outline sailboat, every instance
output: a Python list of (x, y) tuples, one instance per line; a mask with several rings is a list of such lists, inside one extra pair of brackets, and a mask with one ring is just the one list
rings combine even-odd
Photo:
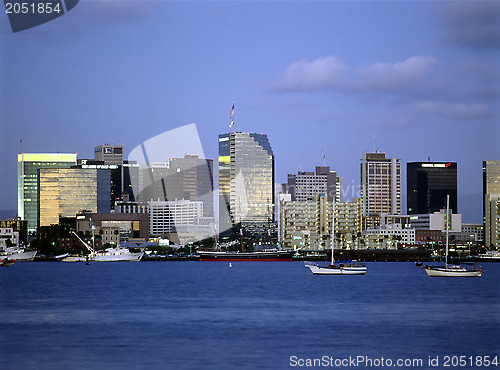
[(306, 263), (305, 266), (309, 268), (313, 274), (318, 275), (365, 275), (367, 272), (367, 268), (365, 265), (359, 264), (355, 261), (335, 261), (334, 256), (335, 232), (334, 234), (335, 226), (335, 199), (333, 199), (332, 206), (332, 244), (331, 263), (327, 266), (320, 266), (314, 263)]
[(481, 277), (483, 269), (476, 269), (474, 266), (471, 270), (464, 267), (456, 265), (452, 265), (448, 264), (448, 245), (449, 240), (448, 236), (449, 230), (449, 195), (447, 195), (446, 222), (446, 247), (445, 266), (425, 266), (423, 267), (428, 275), (428, 276), (433, 277)]

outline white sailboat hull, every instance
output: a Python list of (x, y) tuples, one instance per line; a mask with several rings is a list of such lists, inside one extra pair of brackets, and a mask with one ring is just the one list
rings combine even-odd
[(363, 266), (356, 266), (334, 267), (323, 267), (309, 264), (305, 266), (310, 269), (313, 274), (320, 275), (365, 275), (367, 272), (367, 268)]
[(482, 270), (469, 270), (462, 268), (448, 268), (445, 267), (441, 268), (424, 268), (429, 277), (480, 277), (482, 274)]

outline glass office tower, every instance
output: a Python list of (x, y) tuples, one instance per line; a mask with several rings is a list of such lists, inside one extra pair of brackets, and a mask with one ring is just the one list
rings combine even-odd
[(219, 223), (220, 231), (228, 230), (231, 226), (239, 223), (249, 232), (255, 234), (265, 234), (270, 223), (274, 221), (274, 156), (267, 135), (254, 133), (244, 133), (236, 132), (219, 135)]
[(457, 162), (409, 162), (407, 165), (407, 208), (408, 214), (428, 214), (438, 212), (446, 207), (446, 197), (450, 194), (450, 208), (453, 214), (458, 214), (457, 199)]
[(69, 169), (40, 169), (38, 179), (38, 227), (47, 226), (59, 223), (59, 217), (74, 217), (79, 213), (86, 211), (93, 213), (110, 213), (110, 170), (89, 168), (71, 168)]
[(36, 232), (37, 228), (37, 173), (39, 169), (58, 168), (68, 168), (76, 163), (77, 154), (45, 153), (22, 153), (18, 155), (18, 216), (22, 219), (28, 221), (28, 233)]

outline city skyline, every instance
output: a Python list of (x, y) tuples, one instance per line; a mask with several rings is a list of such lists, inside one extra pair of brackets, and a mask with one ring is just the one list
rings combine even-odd
[(359, 185), (359, 164), (364, 152), (382, 151), (392, 158), (402, 158), (402, 212), (406, 212), (406, 162), (428, 160), (458, 163), (458, 212), (463, 214), (465, 222), (480, 222), (482, 215), (482, 160), (498, 160), (498, 82), (500, 78), (497, 55), (500, 38), (496, 21), (500, 13), (500, 4), (493, 2), (257, 2), (221, 2), (174, 3), (164, 2), (94, 1), (82, 3), (63, 17), (30, 30), (12, 34), (6, 16), (0, 20), (1, 43), (3, 52), (0, 171), (3, 180), (0, 210), (16, 210), (16, 153), (23, 151), (31, 153), (60, 152), (78, 152), (78, 158), (93, 159), (93, 147), (105, 142), (124, 145), (126, 158), (131, 149), (157, 134), (193, 122), (197, 125), (207, 159), (217, 157), (217, 135), (228, 130), (231, 105), (235, 101), (234, 126), (229, 130), (267, 133), (276, 158), (276, 182), (285, 182), (288, 173), (314, 170), (326, 155), (326, 164), (344, 178), (344, 186)]

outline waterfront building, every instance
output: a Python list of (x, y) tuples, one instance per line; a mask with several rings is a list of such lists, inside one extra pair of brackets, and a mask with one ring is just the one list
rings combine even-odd
[(27, 245), (28, 243), (28, 222), (25, 220), (23, 220), (19, 217), (15, 217), (15, 218), (3, 220), (0, 220), (0, 228), (11, 228), (15, 233), (16, 231), (19, 235), (19, 243)]
[(266, 134), (233, 132), (219, 135), (219, 231), (221, 232), (239, 224), (250, 234), (268, 234), (269, 227), (274, 221), (274, 155)]
[(335, 204), (335, 247), (339, 249), (358, 249), (362, 247), (363, 243), (361, 237), (363, 228), (362, 227), (362, 204), (360, 198), (355, 198), (349, 202), (339, 202)]
[(47, 226), (58, 224), (61, 217), (73, 217), (82, 212), (110, 212), (110, 175), (109, 170), (105, 170), (93, 168), (78, 168), (56, 169), (51, 169), (38, 169), (38, 208), (37, 213), (38, 227)]
[[(446, 210), (444, 209), (439, 212), (435, 212), (431, 214), (426, 214), (410, 215), (410, 221), (411, 227), (415, 229), (428, 230), (439, 230), (442, 232), (446, 232)], [(451, 214), (450, 212), (450, 217), (448, 221), (449, 232), (459, 233), (462, 229), (461, 214)]]
[(280, 239), (285, 247), (290, 248), (303, 248), (304, 250), (323, 251), (331, 248), (331, 243), (332, 237), (331, 233), (332, 229), (332, 210), (333, 202), (327, 200), (326, 194), (316, 194), (307, 201), (287, 201), (283, 198), (280, 203)]
[(317, 166), (315, 172), (302, 172), (300, 171), (296, 174), (288, 174), (287, 192), (291, 195), (291, 201), (305, 201), (313, 198), (317, 194), (326, 194), (329, 202), (337, 198), (337, 177), (335, 171), (330, 171), (330, 167), (326, 166), (322, 167)]
[(483, 161), (483, 212), (484, 234), (484, 239), (486, 248), (493, 249), (500, 247), (500, 161)]
[(176, 225), (194, 225), (195, 219), (203, 217), (203, 202), (199, 201), (180, 200), (178, 201), (158, 201), (149, 201), (149, 228), (150, 235), (157, 236), (164, 236), (176, 233)]
[(415, 229), (415, 240), (416, 244), (423, 245), (430, 245), (443, 244), (445, 241), (443, 234), (444, 233), (440, 230)]
[[(105, 235), (108, 230), (109, 241), (120, 242), (128, 241), (132, 239), (143, 241), (147, 240), (149, 236), (149, 215), (146, 213), (84, 213), (76, 217), (77, 231), (83, 233), (88, 236), (91, 235), (93, 229), (95, 235)], [(116, 238), (115, 230), (119, 230), (118, 238)], [(101, 229), (104, 232), (101, 234)], [(113, 236), (115, 239), (111, 239)]]
[(407, 210), (408, 214), (426, 214), (437, 212), (446, 207), (447, 194), (450, 198), (449, 206), (452, 213), (458, 213), (457, 200), (457, 162), (409, 162), (407, 165)]
[(8, 245), (8, 240), (10, 240), (11, 246), (18, 246), (20, 241), (19, 238), (19, 232), (14, 230), (13, 228), (8, 228), (0, 227), (0, 247), (1, 249), (5, 249)]
[(380, 226), (374, 229), (368, 229), (363, 231), (364, 240), (367, 248), (397, 249), (398, 244), (405, 244), (410, 245), (415, 244), (415, 229), (409, 227), (405, 227), (403, 224), (389, 224)]
[(400, 159), (390, 158), (386, 158), (385, 154), (378, 151), (375, 153), (363, 153), (363, 157), (361, 160), (361, 188), (362, 210), (363, 216), (369, 216), (380, 215), (381, 213), (394, 214), (401, 214), (401, 178)]
[(38, 171), (41, 169), (47, 169), (68, 168), (76, 164), (77, 158), (77, 154), (71, 153), (22, 153), (18, 155), (18, 216), (23, 220), (28, 221), (28, 233), (35, 233), (38, 227), (37, 218), (38, 202), (37, 198), (38, 192)]
[(484, 226), (483, 224), (463, 223), (462, 222), (461, 229), (462, 233), (468, 234), (470, 238), (473, 241), (479, 242), (484, 241)]

